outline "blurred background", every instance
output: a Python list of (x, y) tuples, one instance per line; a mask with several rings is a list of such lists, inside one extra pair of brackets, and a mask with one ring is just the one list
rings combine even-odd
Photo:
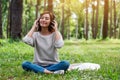
[(27, 34), (27, 33), (31, 28), (33, 24), (35, 19), (45, 10), (48, 10), (54, 13), (56, 17), (56, 21), (57, 21), (59, 26), (58, 27), (60, 32), (61, 32), (64, 39), (69, 39), (67, 40), (74, 39), (87, 39), (85, 40), (94, 39), (118, 39), (120, 38), (120, 9), (119, 11), (120, 5), (120, 0), (0, 0), (0, 38), (6, 39), (7, 38), (20, 39)]

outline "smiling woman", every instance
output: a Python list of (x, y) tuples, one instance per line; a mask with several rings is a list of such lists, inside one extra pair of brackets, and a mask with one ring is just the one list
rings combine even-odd
[[(55, 18), (55, 17), (51, 12), (47, 11), (46, 11), (40, 15), (40, 18), (38, 18), (38, 31), (41, 31), (41, 28), (45, 29), (43, 28), (47, 27), (46, 28), (48, 27), (49, 32), (53, 32), (56, 31), (52, 28), (55, 26), (51, 25), (53, 22)], [(42, 26), (43, 27), (41, 27), (41, 26)]]
[[(41, 14), (40, 18), (39, 18), (34, 22), (33, 26), (26, 36), (23, 39), (24, 42), (34, 47), (34, 56), (33, 63), (32, 63), (28, 61), (23, 62), (22, 65), (23, 69), (27, 71), (34, 71), (36, 73), (46, 73), (50, 74), (51, 73), (58, 74), (62, 74), (67, 70), (69, 66), (69, 62), (65, 61), (59, 61), (58, 55), (57, 48), (61, 48), (64, 44), (61, 34), (58, 30), (57, 27), (58, 26), (56, 21), (54, 20), (54, 16), (51, 12), (47, 11), (45, 11), (45, 12)], [(35, 31), (38, 29), (38, 30), (36, 33)]]

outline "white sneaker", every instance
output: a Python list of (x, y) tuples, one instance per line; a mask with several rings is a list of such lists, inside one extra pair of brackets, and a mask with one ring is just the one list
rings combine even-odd
[(54, 74), (64, 74), (64, 70), (57, 70), (59, 71), (55, 71)]

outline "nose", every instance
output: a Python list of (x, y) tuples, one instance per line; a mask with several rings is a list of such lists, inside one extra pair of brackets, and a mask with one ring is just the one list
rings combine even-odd
[(41, 20), (45, 21), (47, 19), (44, 18)]

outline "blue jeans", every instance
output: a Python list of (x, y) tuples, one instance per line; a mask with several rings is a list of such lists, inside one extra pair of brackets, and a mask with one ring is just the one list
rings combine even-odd
[(46, 69), (50, 71), (54, 71), (53, 72), (58, 70), (62, 70), (66, 71), (69, 67), (70, 63), (69, 65), (69, 62), (65, 61), (62, 61), (56, 64), (52, 64), (47, 66), (42, 66), (35, 64), (32, 63), (28, 61), (24, 61), (22, 64), (22, 68), (26, 71), (34, 71), (36, 73), (44, 73), (45, 68)]

